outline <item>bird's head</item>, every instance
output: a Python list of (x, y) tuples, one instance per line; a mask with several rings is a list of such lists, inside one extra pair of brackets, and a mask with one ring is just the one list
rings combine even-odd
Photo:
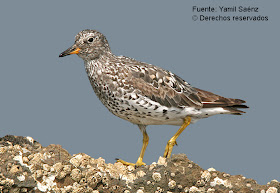
[(84, 60), (87, 61), (93, 60), (98, 58), (102, 55), (107, 53), (111, 53), (110, 48), (108, 42), (103, 34), (95, 30), (91, 30), (87, 29), (78, 33), (75, 38), (75, 43), (69, 48), (60, 54), (59, 57), (63, 57), (72, 54), (76, 54)]

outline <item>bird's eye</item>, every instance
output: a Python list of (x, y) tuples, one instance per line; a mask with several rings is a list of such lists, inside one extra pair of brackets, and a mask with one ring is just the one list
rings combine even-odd
[(88, 41), (89, 42), (93, 42), (93, 38), (89, 38)]

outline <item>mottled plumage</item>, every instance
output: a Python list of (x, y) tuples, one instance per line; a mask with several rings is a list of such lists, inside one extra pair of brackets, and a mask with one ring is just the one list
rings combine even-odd
[[(168, 71), (156, 66), (142, 62), (136, 60), (128, 57), (114, 55), (111, 51), (108, 43), (104, 35), (94, 30), (83, 30), (77, 34), (74, 45), (59, 55), (62, 57), (71, 54), (76, 54), (83, 59), (88, 77), (93, 88), (96, 94), (105, 107), (115, 115), (132, 123), (137, 124), (143, 133), (144, 138), (147, 142), (146, 125), (185, 125), (185, 128), (189, 123), (193, 123), (199, 119), (208, 117), (217, 114), (234, 114), (239, 115), (244, 112), (237, 108), (247, 108), (244, 100), (225, 98), (207, 91), (195, 88), (178, 76)], [(167, 149), (171, 147), (166, 147), (167, 152), (165, 156), (170, 157), (173, 145), (169, 151)], [(143, 165), (142, 159), (144, 155), (144, 152), (142, 157), (140, 156), (136, 164)], [(143, 138), (143, 145), (141, 153), (145, 151), (144, 142)], [(175, 136), (177, 138), (183, 129), (181, 127), (180, 133)]]

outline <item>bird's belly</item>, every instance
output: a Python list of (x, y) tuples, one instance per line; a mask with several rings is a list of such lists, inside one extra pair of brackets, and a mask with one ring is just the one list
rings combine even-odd
[(190, 116), (194, 118), (192, 122), (194, 122), (196, 118), (195, 117), (198, 112), (195, 108), (191, 107), (181, 108), (171, 107), (167, 107), (163, 106), (156, 102), (145, 99), (133, 100), (134, 99), (128, 100), (123, 99), (125, 98), (115, 98), (108, 102), (107, 100), (106, 104), (103, 103), (108, 109), (111, 112), (115, 115), (134, 124), (151, 125), (182, 125), (185, 117)]

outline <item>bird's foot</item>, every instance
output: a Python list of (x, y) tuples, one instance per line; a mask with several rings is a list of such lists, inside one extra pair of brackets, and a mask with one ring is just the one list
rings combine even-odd
[(168, 158), (172, 157), (171, 156), (171, 155), (173, 148), (174, 145), (178, 145), (177, 144), (176, 140), (169, 140), (167, 143), (164, 153), (163, 157)]
[(132, 166), (139, 167), (145, 165), (143, 166), (147, 165), (142, 161), (143, 160), (139, 157), (136, 163), (135, 164), (133, 163), (127, 162), (123, 160), (119, 159), (116, 159), (116, 162), (119, 162), (127, 166)]

